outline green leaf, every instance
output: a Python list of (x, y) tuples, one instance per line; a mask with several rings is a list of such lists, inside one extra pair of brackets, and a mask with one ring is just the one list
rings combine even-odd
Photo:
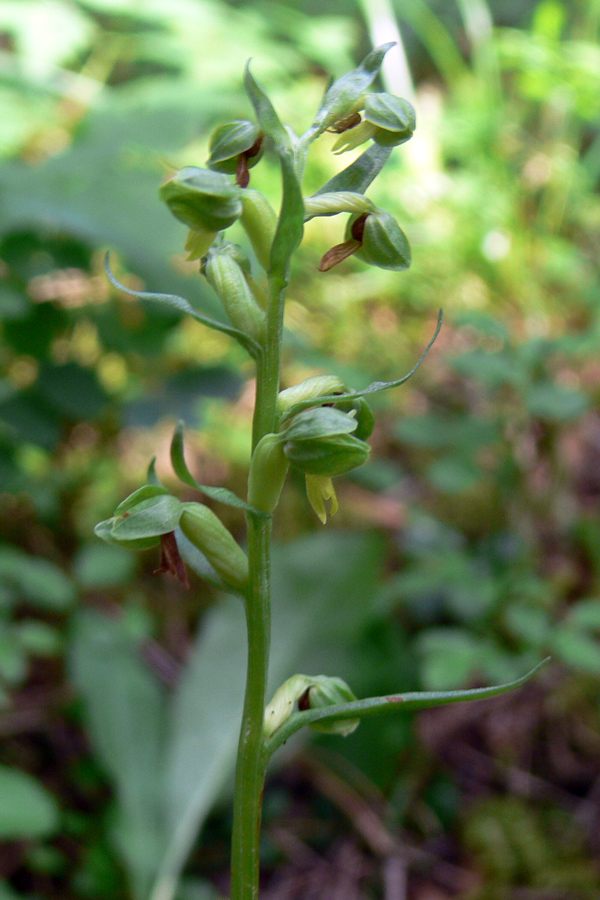
[(5, 545), (0, 547), (0, 580), (16, 587), (27, 601), (43, 609), (59, 611), (65, 609), (74, 602), (75, 593), (73, 584), (59, 568), (49, 561), (31, 556), (16, 548)]
[(74, 565), (74, 574), (79, 584), (84, 588), (90, 589), (107, 588), (126, 584), (134, 576), (135, 564), (134, 557), (125, 549), (114, 545), (94, 543), (82, 545), (75, 558)]
[(175, 472), (182, 482), (200, 491), (214, 500), (252, 513), (260, 517), (268, 517), (268, 515), (256, 509), (226, 488), (203, 485), (197, 482), (187, 468), (184, 455), (184, 424), (181, 420), (176, 427), (171, 444), (171, 461)]
[[(239, 602), (227, 599), (208, 612), (174, 697), (170, 727), (171, 734), (165, 773), (168, 836), (158, 877), (150, 894), (151, 900), (171, 900), (180, 873), (205, 817), (226, 786), (231, 787), (243, 700), (246, 647), (245, 624)], [(347, 648), (356, 640), (370, 614), (383, 547), (375, 536), (332, 533), (274, 547), (272, 575), (273, 593), (273, 652), (270, 669), (271, 692), (297, 670), (318, 671), (348, 667)]]
[(566, 421), (574, 419), (581, 415), (589, 406), (589, 399), (583, 392), (544, 381), (530, 386), (527, 390), (525, 396), (526, 407), (531, 414), (556, 421)]
[(378, 73), (386, 53), (395, 43), (389, 42), (378, 47), (371, 51), (357, 68), (334, 82), (326, 92), (321, 105), (309, 130), (310, 139), (314, 139), (337, 120), (349, 114), (353, 105), (364, 91), (371, 85)]
[(266, 743), (265, 756), (269, 756), (298, 730), (306, 725), (332, 723), (381, 715), (402, 713), (460, 702), (489, 699), (521, 686), (532, 677), (549, 660), (546, 659), (521, 678), (506, 684), (491, 687), (452, 691), (428, 692), (417, 692), (369, 698), (335, 706), (299, 712), (290, 717)]
[(131, 639), (122, 623), (91, 611), (84, 611), (76, 617), (72, 644), (71, 669), (73, 680), (84, 702), (84, 718), (93, 747), (116, 790), (117, 806), (113, 813), (114, 824), (112, 838), (125, 862), (136, 898), (147, 897), (150, 883), (162, 854), (165, 837), (162, 825), (165, 718), (166, 691), (157, 678), (141, 660), (137, 644)]
[(551, 648), (562, 661), (574, 669), (595, 676), (600, 675), (600, 640), (587, 632), (575, 627), (565, 625), (554, 632), (551, 642)]
[(600, 600), (594, 599), (586, 599), (578, 602), (572, 607), (567, 618), (567, 623), (577, 628), (594, 631), (600, 631)]
[(332, 407), (318, 407), (303, 411), (296, 416), (282, 434), (283, 439), (298, 442), (320, 438), (326, 438), (338, 435), (351, 433), (357, 429), (357, 419)]
[(41, 783), (30, 775), (17, 769), (2, 765), (0, 769), (0, 839), (5, 840), (39, 839), (48, 837), (56, 833), (59, 827), (60, 815), (57, 801), (45, 788)]
[(440, 309), (435, 333), (418, 361), (408, 373), (399, 379), (389, 382), (374, 382), (365, 389), (345, 394), (332, 394), (308, 400), (295, 404), (285, 411), (280, 420), (280, 426), (301, 411), (317, 404), (338, 403), (346, 399), (357, 399), (361, 397), (398, 387), (407, 381), (417, 370), (424, 360), (435, 341), (441, 328), (444, 313)]
[(282, 174), (283, 196), (277, 227), (271, 250), (269, 275), (277, 279), (282, 286), (287, 283), (290, 260), (293, 253), (302, 241), (304, 224), (304, 205), (299, 181), (295, 166), (294, 152), (289, 135), (284, 128), (268, 97), (255, 80), (247, 65), (244, 81), (247, 93), (253, 105), (260, 125), (265, 135), (271, 138), (279, 158)]
[(112, 272), (109, 261), (109, 251), (105, 257), (105, 269), (107, 277), (113, 286), (129, 295), (142, 299), (164, 304), (191, 316), (197, 321), (208, 327), (221, 332), (236, 339), (253, 357), (259, 353), (259, 345), (251, 338), (242, 332), (226, 324), (212, 319), (199, 312), (185, 299), (176, 295), (139, 291), (128, 288), (119, 281)]
[(315, 197), (325, 193), (330, 193), (346, 191), (363, 194), (368, 188), (383, 168), (391, 153), (392, 148), (373, 144), (366, 150), (350, 165), (332, 178), (321, 188), (316, 192)]

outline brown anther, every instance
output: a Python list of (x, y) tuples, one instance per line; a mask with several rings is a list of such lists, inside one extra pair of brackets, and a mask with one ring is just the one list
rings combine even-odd
[(327, 131), (338, 134), (340, 134), (360, 124), (361, 120), (360, 113), (356, 112), (339, 120), (329, 127)]
[(180, 554), (174, 532), (170, 532), (161, 536), (161, 558), (159, 567), (152, 574), (167, 573), (174, 575), (180, 582), (184, 588), (189, 589), (189, 583), (184, 562)]

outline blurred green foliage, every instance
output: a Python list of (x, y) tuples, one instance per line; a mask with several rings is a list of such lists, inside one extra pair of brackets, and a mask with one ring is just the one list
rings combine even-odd
[[(0, 6), (0, 482), (0, 734), (0, 837), (13, 843), (0, 891), (8, 896), (148, 897), (152, 886), (170, 897), (202, 821), (227, 791), (237, 736), (241, 619), (234, 605), (149, 577), (157, 562), (96, 543), (91, 530), (142, 479), (154, 452), (160, 476), (169, 484), (168, 439), (177, 418), (198, 429), (186, 452), (199, 480), (244, 492), (252, 396), (244, 357), (228, 338), (114, 292), (104, 278), (100, 260), (108, 248), (132, 288), (181, 293), (206, 314), (224, 319), (216, 297), (181, 252), (184, 230), (157, 201), (163, 173), (184, 164), (205, 164), (210, 131), (219, 120), (248, 115), (239, 76), (248, 56), (284, 118), (308, 122), (327, 81), (364, 55), (376, 17), (375, 3), (232, 3), (214, 0), (7, 0)], [(588, 761), (600, 758), (598, 744), (571, 736), (598, 724), (600, 657), (599, 393), (600, 59), (597, 3), (460, 3), (423, 2), (394, 6), (415, 84), (417, 132), (407, 148), (397, 152), (371, 194), (407, 223), (414, 264), (401, 278), (351, 260), (328, 274), (315, 270), (322, 253), (342, 238), (336, 218), (309, 223), (293, 279), (288, 314), (286, 385), (326, 369), (358, 388), (412, 366), (443, 304), (446, 324), (427, 364), (403, 390), (378, 399), (372, 461), (341, 486), (339, 520), (318, 536), (300, 490), (288, 487), (278, 525), (284, 542), (275, 572), (276, 631), (273, 687), (297, 670), (339, 672), (359, 695), (402, 689), (447, 688), (515, 677), (548, 652), (556, 659), (549, 700), (524, 707), (525, 728), (539, 740), (529, 758), (512, 747), (513, 762), (583, 803), (592, 787)], [(460, 776), (431, 765), (415, 724), (403, 721), (374, 732), (365, 724), (343, 745), (321, 738), (387, 793), (395, 826), (428, 840), (448, 828), (483, 882), (470, 898), (501, 898), (518, 885), (579, 899), (595, 896), (600, 885), (587, 823), (557, 857), (556, 836), (573, 809), (551, 811), (533, 796), (489, 796), (462, 807)], [(331, 139), (316, 155), (306, 179), (315, 186), (337, 171)], [(267, 157), (251, 174), (276, 203), (279, 190), (276, 168)], [(552, 762), (551, 725), (571, 741), (572, 767)], [(226, 524), (241, 537), (243, 520), (231, 509)], [(178, 894), (210, 890), (196, 879)]]

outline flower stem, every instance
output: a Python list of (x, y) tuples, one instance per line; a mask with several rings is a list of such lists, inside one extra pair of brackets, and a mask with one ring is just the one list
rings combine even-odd
[[(263, 724), (266, 695), (270, 641), (270, 584), (271, 520), (247, 513), (248, 537), (249, 583), (246, 601), (246, 615), (248, 634), (248, 658), (246, 692), (237, 759), (233, 823), (231, 900), (254, 900), (258, 897), (260, 824), (265, 771)], [(280, 377), (284, 295), (288, 279), (271, 277), (269, 283), (269, 296), (267, 308), (265, 343), (257, 364), (257, 381), (252, 440), (253, 448), (264, 435), (275, 431), (276, 407)]]

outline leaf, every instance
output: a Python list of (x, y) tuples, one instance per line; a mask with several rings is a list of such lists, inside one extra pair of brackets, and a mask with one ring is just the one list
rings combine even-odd
[(392, 148), (373, 144), (358, 157), (353, 163), (336, 175), (317, 191), (314, 196), (329, 192), (347, 191), (363, 194), (368, 188), (383, 168), (391, 153)]
[[(208, 613), (174, 698), (166, 772), (167, 819), (169, 832), (160, 869), (150, 896), (151, 900), (173, 900), (178, 877), (207, 813), (226, 787), (231, 790), (243, 697), (243, 675), (246, 663), (246, 639), (241, 607), (237, 601), (226, 600)], [(373, 535), (321, 534), (274, 549), (272, 573), (273, 595), (273, 642), (269, 695), (295, 671), (319, 671), (351, 669), (347, 648), (355, 640), (369, 617), (381, 558), (381, 544)]]
[(564, 626), (555, 630), (550, 643), (551, 648), (562, 661), (574, 669), (595, 676), (600, 675), (600, 640), (587, 632), (575, 627)]
[(184, 458), (184, 424), (181, 420), (176, 427), (171, 444), (171, 461), (175, 472), (182, 482), (202, 492), (216, 501), (250, 512), (259, 517), (268, 518), (268, 514), (259, 511), (246, 502), (239, 498), (231, 491), (223, 487), (208, 486), (198, 483), (190, 473)]
[(346, 399), (354, 399), (397, 387), (403, 384), (415, 373), (422, 363), (436, 340), (442, 325), (443, 313), (440, 309), (435, 333), (418, 361), (408, 373), (399, 379), (391, 382), (374, 382), (365, 389), (344, 394), (328, 395), (300, 402), (287, 409), (280, 419), (280, 426), (303, 410), (313, 406), (329, 403), (338, 403)]
[(326, 92), (321, 105), (309, 130), (311, 141), (336, 121), (348, 114), (352, 106), (360, 96), (372, 83), (378, 74), (385, 55), (395, 42), (389, 42), (378, 47), (370, 52), (356, 69), (346, 74), (332, 84)]
[(282, 288), (287, 284), (290, 260), (293, 253), (302, 241), (304, 224), (304, 205), (298, 176), (295, 167), (294, 153), (289, 136), (280, 121), (268, 97), (253, 77), (247, 64), (244, 81), (246, 90), (255, 110), (260, 125), (264, 133), (272, 139), (279, 159), (282, 173), (283, 197), (276, 231), (271, 250), (269, 273), (270, 278), (277, 278)]
[(577, 628), (594, 631), (600, 631), (600, 600), (596, 599), (587, 599), (577, 602), (571, 609), (567, 618), (568, 624)]
[(269, 756), (283, 743), (302, 727), (319, 723), (342, 721), (358, 718), (362, 719), (380, 715), (402, 713), (460, 702), (489, 699), (521, 686), (532, 677), (548, 660), (547, 658), (522, 677), (509, 683), (492, 687), (453, 691), (433, 692), (415, 692), (369, 698), (335, 706), (298, 712), (288, 719), (266, 744), (265, 755)]
[(191, 316), (197, 321), (208, 327), (221, 332), (236, 339), (253, 357), (260, 352), (258, 344), (246, 334), (226, 324), (212, 319), (197, 311), (186, 299), (176, 295), (133, 290), (120, 283), (111, 270), (109, 261), (110, 253), (106, 252), (104, 264), (107, 277), (113, 286), (129, 295), (167, 305)]
[(525, 393), (525, 403), (529, 412), (533, 415), (556, 421), (566, 421), (574, 419), (581, 415), (589, 406), (589, 399), (583, 392), (573, 389), (554, 384), (548, 381), (544, 381), (530, 386)]
[(126, 864), (136, 898), (145, 898), (164, 846), (164, 833), (162, 827), (162, 788), (164, 767), (163, 744), (164, 740), (166, 691), (140, 658), (138, 648), (120, 621), (111, 620), (95, 612), (85, 611), (76, 616), (70, 664), (73, 680), (84, 701), (84, 715), (88, 733), (97, 754), (116, 791), (117, 805), (113, 839)]
[(75, 593), (73, 584), (59, 568), (49, 561), (31, 556), (16, 548), (4, 544), (0, 549), (0, 581), (4, 580), (10, 585), (16, 586), (26, 600), (43, 609), (54, 611), (64, 610), (74, 602)]
[(0, 839), (5, 840), (37, 839), (47, 837), (57, 832), (60, 821), (59, 807), (56, 800), (39, 781), (30, 775), (17, 769), (2, 765), (0, 769)]

